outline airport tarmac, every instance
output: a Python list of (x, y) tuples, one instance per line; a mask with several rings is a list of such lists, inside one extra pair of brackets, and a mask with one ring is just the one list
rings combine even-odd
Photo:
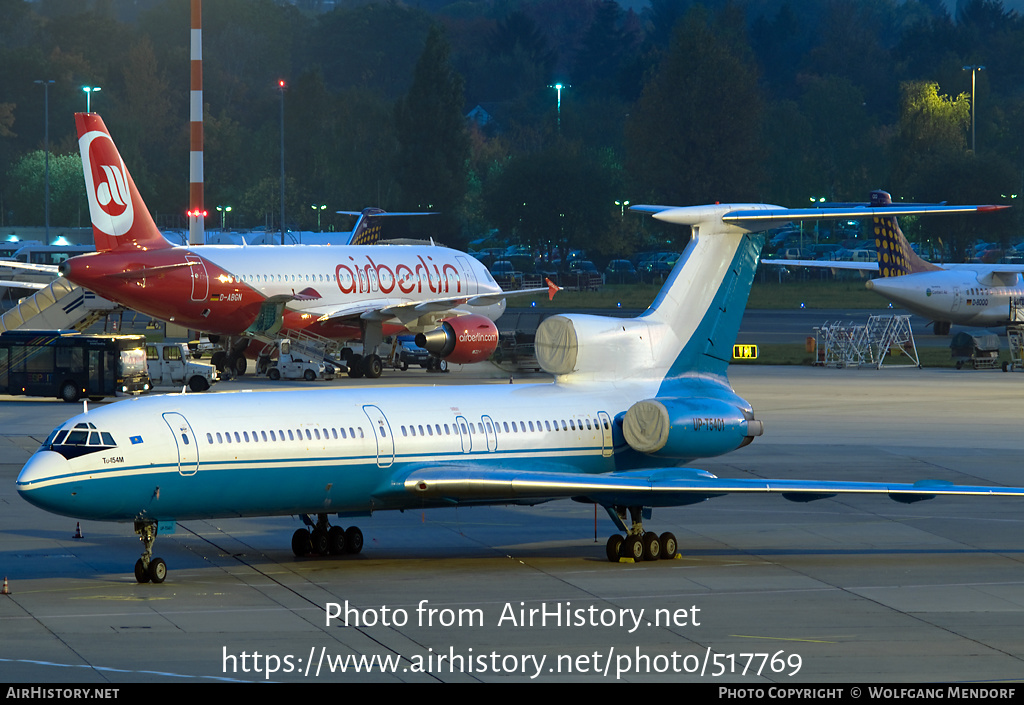
[[(945, 682), (999, 683), (1022, 680), (1024, 662), (1024, 505), (1005, 498), (948, 498), (903, 505), (882, 497), (849, 497), (799, 504), (776, 497), (722, 497), (695, 506), (655, 510), (646, 528), (676, 533), (682, 558), (654, 563), (612, 564), (603, 555), (612, 522), (592, 506), (563, 501), (530, 508), (479, 508), (379, 514), (355, 521), (365, 534), (365, 549), (355, 557), (295, 559), (289, 538), (300, 522), (292, 517), (184, 522), (155, 546), (170, 568), (166, 584), (136, 584), (131, 570), (141, 548), (130, 525), (82, 522), (83, 539), (74, 539), (76, 521), (43, 513), (17, 497), (13, 482), (23, 463), (54, 426), (81, 408), (56, 401), (0, 398), (0, 573), (8, 579), (10, 595), (0, 595), (0, 683), (58, 683), (416, 681), (685, 681), (747, 684)], [(693, 464), (722, 476), (913, 481), (926, 478), (973, 484), (1024, 485), (1021, 461), (1024, 375), (985, 371), (895, 369), (869, 370), (750, 366), (731, 370), (733, 383), (765, 424), (765, 435), (733, 454)], [(341, 379), (316, 386), (363, 387), (370, 399), (374, 383), (438, 383), (438, 376), (411, 370), (374, 381)], [(444, 377), (445, 384), (509, 380), (485, 367), (475, 366)], [(218, 391), (281, 385), (245, 377), (215, 386)], [(326, 622), (333, 604), (350, 618)]]

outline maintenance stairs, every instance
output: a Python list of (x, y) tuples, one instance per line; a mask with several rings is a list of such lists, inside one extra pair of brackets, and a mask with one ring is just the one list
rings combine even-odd
[[(912, 367), (921, 367), (908, 315), (870, 316), (865, 325), (851, 325), (840, 322), (830, 323), (814, 328), (817, 354), (815, 365), (837, 367), (874, 367), (880, 370), (883, 366)], [(897, 359), (902, 361), (885, 363), (887, 357), (890, 361)]]
[(43, 330), (83, 330), (105, 316), (120, 309), (117, 305), (73, 284), (63, 277), (59, 277), (44, 288), (29, 296), (22, 299), (12, 308), (0, 315), (0, 333), (21, 328)]

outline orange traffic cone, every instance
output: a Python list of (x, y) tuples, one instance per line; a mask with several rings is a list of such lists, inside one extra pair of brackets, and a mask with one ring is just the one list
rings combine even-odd
[(8, 580), (6, 576), (4, 576), (2, 591), (0, 591), (0, 594), (7, 595), (11, 594), (8, 587)]
[(84, 538), (84, 537), (81, 530), (80, 523), (81, 522), (76, 522), (76, 531), (73, 537), (72, 538), (76, 539), (80, 539)]

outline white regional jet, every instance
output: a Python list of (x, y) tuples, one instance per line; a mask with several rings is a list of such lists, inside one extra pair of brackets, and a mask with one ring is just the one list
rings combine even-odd
[[(642, 518), (651, 508), (691, 504), (729, 493), (776, 493), (798, 502), (847, 493), (875, 493), (906, 503), (948, 494), (1022, 496), (1024, 488), (961, 486), (930, 480), (912, 484), (718, 478), (708, 472), (676, 465), (729, 452), (748, 444), (764, 430), (749, 404), (732, 390), (726, 372), (766, 231), (787, 209), (759, 204), (684, 207), (640, 207), (662, 220), (692, 227), (692, 239), (651, 308), (633, 320), (578, 314), (554, 316), (544, 321), (536, 336), (537, 361), (556, 378), (555, 383), (153, 396), (122, 401), (78, 415), (57, 427), (22, 469), (16, 489), (29, 502), (48, 511), (81, 519), (133, 522), (146, 547), (134, 569), (138, 581), (163, 582), (168, 567), (151, 553), (158, 528), (201, 517), (300, 515), (309, 527), (296, 530), (291, 543), (295, 554), (360, 552), (363, 536), (357, 527), (331, 526), (329, 518), (365, 516), (379, 510), (495, 504), (535, 504), (563, 497), (603, 505), (621, 533), (608, 538), (606, 553), (611, 561), (675, 556), (676, 537), (646, 530)], [(903, 210), (879, 208), (860, 215), (889, 215)], [(850, 217), (824, 208), (815, 217)]]
[[(1018, 265), (966, 263), (937, 265), (923, 260), (913, 251), (897, 223), (895, 216), (875, 216), (873, 227), (878, 255), (877, 262), (861, 262), (802, 260), (765, 260), (766, 264), (772, 265), (877, 271), (880, 276), (866, 282), (866, 287), (900, 306), (933, 322), (935, 334), (948, 334), (951, 324), (978, 327), (1003, 326), (1016, 321), (1015, 310), (1024, 307), (1024, 267)], [(871, 194), (870, 207), (887, 207), (891, 205), (891, 197), (886, 191), (876, 191)], [(998, 210), (1009, 206), (986, 206), (985, 210)], [(912, 205), (903, 214), (918, 214)]]

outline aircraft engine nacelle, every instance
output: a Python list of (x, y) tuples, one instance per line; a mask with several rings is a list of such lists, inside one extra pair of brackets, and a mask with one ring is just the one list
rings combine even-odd
[(623, 435), (629, 446), (636, 451), (659, 457), (682, 459), (717, 456), (744, 446), (763, 433), (763, 424), (749, 412), (727, 401), (716, 399), (662, 399), (638, 401), (628, 409), (623, 419)]
[(447, 318), (442, 320), (440, 327), (426, 333), (416, 334), (415, 343), (429, 352), (445, 359), (450, 363), (465, 364), (487, 360), (496, 349), (499, 338), (496, 326), (489, 318), (475, 314)]

